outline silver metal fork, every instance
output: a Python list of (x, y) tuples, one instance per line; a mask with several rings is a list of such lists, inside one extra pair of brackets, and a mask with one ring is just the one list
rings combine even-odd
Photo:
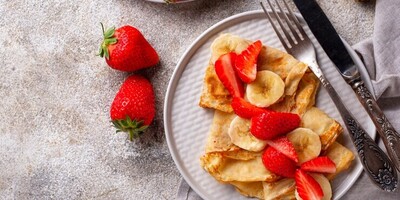
[[(267, 1), (272, 11), (271, 14), (265, 8), (262, 2), (260, 3), (267, 17), (286, 51), (297, 59), (307, 64), (317, 77), (332, 99), (336, 106), (342, 118), (354, 144), (361, 162), (365, 170), (373, 182), (382, 189), (386, 191), (394, 191), (397, 187), (397, 174), (396, 169), (391, 161), (388, 157), (372, 139), (348, 110), (335, 90), (323, 74), (317, 62), (315, 50), (314, 46), (302, 27), (299, 21), (284, 0), (282, 1), (288, 12), (285, 12), (278, 0), (275, 0), (275, 3), (279, 9), (279, 14), (275, 9), (270, 0)], [(280, 31), (272, 19), (275, 18), (281, 30)]]

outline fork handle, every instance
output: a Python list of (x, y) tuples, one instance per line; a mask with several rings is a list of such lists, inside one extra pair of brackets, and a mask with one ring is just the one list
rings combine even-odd
[(366, 110), (373, 122), (378, 132), (382, 139), (390, 158), (397, 168), (400, 172), (400, 137), (399, 133), (395, 130), (382, 111), (379, 107), (374, 98), (369, 91), (365, 86), (363, 81), (359, 78), (354, 81), (350, 83), (350, 84), (357, 95), (356, 95)]
[(318, 65), (314, 61), (315, 66), (309, 66), (314, 73), (319, 79), (323, 87), (325, 88), (335, 104), (343, 120), (351, 138), (355, 146), (360, 160), (365, 170), (371, 179), (377, 186), (386, 191), (394, 191), (397, 187), (397, 172), (392, 162), (387, 156), (365, 131), (354, 117), (348, 110), (335, 90), (330, 83), (324, 76)]

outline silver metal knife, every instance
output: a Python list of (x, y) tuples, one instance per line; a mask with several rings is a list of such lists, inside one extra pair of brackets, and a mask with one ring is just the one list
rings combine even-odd
[(379, 107), (370, 91), (366, 88), (356, 65), (349, 54), (339, 36), (327, 17), (319, 6), (315, 0), (294, 0), (295, 4), (304, 18), (312, 32), (328, 56), (336, 66), (342, 76), (348, 84), (352, 87), (361, 103), (364, 107), (372, 120), (385, 146), (390, 158), (399, 172), (400, 170), (400, 135), (393, 127)]

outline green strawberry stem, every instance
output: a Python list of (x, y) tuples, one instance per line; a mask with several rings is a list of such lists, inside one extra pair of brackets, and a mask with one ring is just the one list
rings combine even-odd
[(132, 141), (137, 138), (141, 136), (143, 133), (148, 127), (148, 125), (144, 125), (144, 122), (142, 121), (133, 120), (128, 116), (127, 115), (126, 119), (117, 120), (113, 120), (111, 121), (116, 129), (116, 133), (121, 132), (127, 132), (129, 135), (129, 140)]
[(99, 50), (99, 52), (97, 55), (101, 57), (106, 57), (104, 58), (109, 59), (109, 54), (108, 47), (109, 45), (117, 43), (117, 38), (114, 37), (115, 29), (115, 27), (112, 27), (106, 30), (105, 29), (102, 23), (100, 23), (102, 28), (103, 36), (104, 38)]

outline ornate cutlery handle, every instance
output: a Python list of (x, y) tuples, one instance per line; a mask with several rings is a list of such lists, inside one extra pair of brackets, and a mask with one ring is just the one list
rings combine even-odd
[(369, 91), (365, 86), (363, 81), (359, 78), (352, 82), (351, 81), (351, 85), (356, 94), (360, 101), (367, 111), (369, 115), (376, 127), (377, 131), (381, 137), (383, 142), (392, 161), (395, 165), (398, 171), (400, 171), (400, 137), (399, 133), (395, 130), (382, 111), (379, 107), (374, 98)]
[(315, 66), (310, 66), (310, 67), (314, 73), (319, 79), (321, 83), (331, 97), (337, 108), (343, 120), (348, 131), (355, 146), (360, 160), (365, 170), (373, 182), (382, 189), (386, 191), (392, 191), (396, 190), (397, 186), (397, 172), (392, 162), (387, 156), (365, 131), (360, 125), (359, 123), (348, 110), (343, 103), (341, 99), (335, 90), (324, 76), (318, 65), (314, 62)]

